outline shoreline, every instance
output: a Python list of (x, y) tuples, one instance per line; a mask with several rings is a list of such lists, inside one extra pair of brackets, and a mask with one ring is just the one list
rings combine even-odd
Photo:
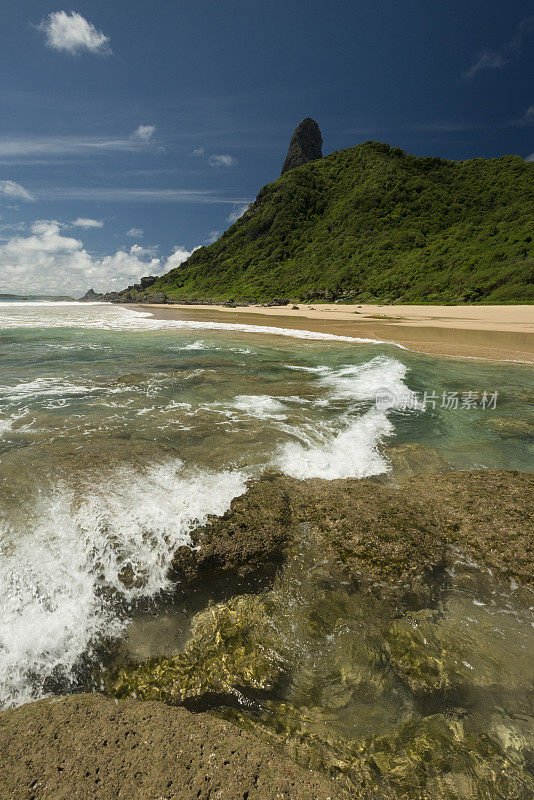
[(268, 307), (258, 305), (232, 308), (220, 305), (207, 306), (200, 304), (123, 304), (133, 310), (149, 310), (155, 319), (172, 319), (188, 321), (228, 322), (233, 315), (232, 322), (252, 325), (265, 324), (274, 327), (298, 329), (330, 334), (390, 341), (414, 351), (441, 357), (534, 364), (534, 305), (480, 306), (460, 306), (372, 305), (300, 304), (296, 310), (291, 305)]

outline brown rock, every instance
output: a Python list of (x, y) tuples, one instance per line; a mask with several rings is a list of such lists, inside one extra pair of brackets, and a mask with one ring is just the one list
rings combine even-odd
[(267, 475), (251, 486), (245, 494), (233, 500), (229, 510), (221, 517), (214, 517), (204, 526), (195, 530), (192, 536), (194, 546), (199, 546), (198, 551), (184, 546), (177, 550), (173, 562), (173, 567), (182, 586), (211, 576), (237, 578), (245, 581), (273, 571), (283, 561), (285, 548), (289, 539), (292, 517), (289, 499), (283, 480)]
[(432, 504), (440, 518), (453, 529), (450, 541), (457, 545), (475, 561), (493, 569), (497, 579), (507, 576), (523, 585), (533, 585), (534, 537), (534, 474), (513, 471), (482, 470), (422, 475), (404, 483), (402, 489), (408, 496), (417, 496), (424, 504)]
[(172, 708), (160, 703), (131, 700), (113, 701), (96, 694), (40, 701), (0, 713), (0, 799), (5, 800), (100, 800), (193, 800), (239, 800), (244, 797), (250, 800), (334, 800), (343, 796), (335, 785), (327, 779), (302, 769), (250, 734), (207, 714), (194, 715), (182, 708)]

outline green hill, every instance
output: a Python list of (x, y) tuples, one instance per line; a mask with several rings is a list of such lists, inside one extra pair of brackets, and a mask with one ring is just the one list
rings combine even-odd
[(266, 300), (283, 297), (296, 300), (345, 299), (388, 302), (534, 302), (534, 203), (534, 163), (526, 163), (518, 156), (460, 161), (415, 157), (383, 143), (368, 142), (291, 170), (263, 188), (247, 212), (213, 244), (196, 250), (185, 263), (158, 279), (149, 292), (164, 291), (170, 298), (189, 300)]

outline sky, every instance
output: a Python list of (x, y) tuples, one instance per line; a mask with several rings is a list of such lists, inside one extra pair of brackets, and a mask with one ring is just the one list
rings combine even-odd
[(264, 184), (278, 178), (292, 131), (303, 117), (312, 116), (321, 125), (324, 155), (373, 138), (417, 154), (459, 159), (517, 154), (534, 161), (534, 15), (531, 0), (403, 0), (272, 0), (268, 3), (251, 0), (122, 0), (84, 0), (65, 7), (36, 0), (1, 0), (0, 25), (0, 292), (82, 295), (89, 287), (99, 291), (123, 288), (146, 274), (159, 274), (181, 263), (194, 248), (212, 242), (242, 213)]

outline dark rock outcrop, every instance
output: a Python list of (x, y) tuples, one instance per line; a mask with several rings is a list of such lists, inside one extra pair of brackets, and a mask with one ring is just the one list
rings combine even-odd
[(145, 289), (149, 287), (154, 284), (157, 280), (157, 276), (146, 276), (141, 278), (140, 283), (142, 289)]
[(136, 800), (156, 799), (179, 800), (218, 798), (225, 800), (244, 798), (254, 800), (335, 800), (343, 796), (330, 780), (300, 768), (269, 745), (231, 724), (205, 714), (193, 714), (182, 708), (170, 708), (164, 704), (131, 700), (112, 701), (96, 694), (38, 701), (0, 714), (0, 746), (2, 769), (0, 796), (10, 800), (68, 800), (73, 799), (110, 800), (121, 797)]
[(229, 577), (244, 582), (270, 572), (283, 560), (285, 548), (291, 534), (292, 511), (283, 480), (266, 476), (250, 487), (247, 493), (233, 500), (229, 510), (221, 518), (213, 517), (207, 525), (196, 529), (192, 535), (195, 550), (185, 546), (179, 547), (174, 557), (173, 567), (182, 586), (199, 581), (211, 581), (215, 575)]
[(321, 542), (324, 550), (339, 560), (353, 580), (371, 592), (376, 586), (381, 598), (409, 599), (410, 604), (420, 607), (431, 601), (435, 587), (435, 578), (456, 560), (458, 549), (476, 561), (492, 569), (497, 577), (526, 586), (532, 583), (533, 540), (532, 495), (534, 491), (533, 474), (508, 471), (485, 470), (461, 472), (453, 471), (419, 475), (405, 480), (400, 487), (372, 480), (351, 479), (333, 480), (314, 479), (302, 481), (274, 474), (252, 484), (246, 493), (233, 501), (228, 512), (193, 532), (193, 543), (199, 549), (179, 548), (174, 559), (174, 567), (179, 580), (186, 583), (209, 580), (211, 575), (225, 574), (240, 579), (251, 579), (263, 570), (282, 563), (296, 526), (305, 524)]
[(313, 119), (309, 118), (302, 120), (295, 130), (291, 139), (287, 155), (282, 168), (281, 175), (296, 167), (301, 166), (311, 161), (322, 158), (322, 147), (323, 139), (318, 124)]
[(96, 293), (92, 288), (87, 291), (83, 297), (79, 298), (79, 302), (96, 302), (102, 299), (102, 294)]
[(155, 292), (151, 294), (146, 292), (158, 279), (156, 276), (146, 276), (141, 278), (139, 283), (128, 286), (126, 289), (119, 292), (96, 293), (93, 289), (89, 289), (84, 296), (78, 300), (86, 302), (136, 303), (147, 303), (164, 304), (168, 302), (167, 295), (163, 292)]

